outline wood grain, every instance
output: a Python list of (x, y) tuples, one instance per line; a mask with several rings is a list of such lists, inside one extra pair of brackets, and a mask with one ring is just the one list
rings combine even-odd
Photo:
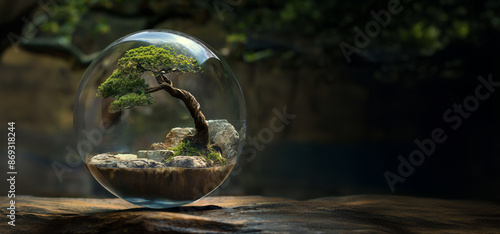
[(256, 196), (208, 197), (186, 206), (170, 209), (157, 210), (138, 207), (119, 199), (48, 198), (20, 196), (16, 200), (16, 227), (7, 226), (7, 206), (9, 199), (1, 197), (3, 221), (0, 225), (2, 233), (109, 233), (136, 232), (147, 233), (170, 232), (190, 233), (197, 232), (209, 233), (216, 232), (292, 232), (297, 233), (324, 232), (399, 233), (500, 233), (500, 204), (495, 202), (475, 201), (460, 201), (398, 196), (366, 195), (356, 195), (356, 196), (332, 197), (303, 201)]

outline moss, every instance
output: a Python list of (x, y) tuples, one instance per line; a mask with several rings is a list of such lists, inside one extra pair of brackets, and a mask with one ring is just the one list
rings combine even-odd
[(174, 151), (174, 156), (184, 155), (185, 156), (201, 156), (202, 154), (201, 150), (191, 146), (190, 142), (188, 141), (181, 141), (177, 146), (171, 149), (172, 150)]
[(220, 153), (216, 151), (210, 146), (209, 149), (209, 153), (205, 156), (204, 157), (215, 162), (217, 163), (215, 164), (225, 165), (226, 163), (226, 159), (222, 157)]
[(166, 161), (164, 162), (167, 162), (176, 156), (174, 155), (170, 156), (164, 160)]
[(214, 149), (214, 147), (210, 145), (207, 150), (203, 150), (192, 146), (190, 141), (187, 141), (183, 140), (175, 147), (170, 149), (174, 151), (174, 155), (166, 159), (166, 161), (167, 161), (173, 158), (173, 157), (181, 155), (186, 156), (199, 156), (203, 157), (209, 161), (211, 161), (215, 164), (223, 165), (227, 164), (227, 163), (226, 159), (221, 156), (220, 152)]

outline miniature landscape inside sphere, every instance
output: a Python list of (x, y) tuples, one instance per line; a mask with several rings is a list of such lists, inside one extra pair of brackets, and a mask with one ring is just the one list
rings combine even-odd
[(165, 208), (183, 205), (199, 199), (216, 189), (227, 177), (236, 163), (243, 147), (246, 128), (246, 111), (242, 92), (236, 78), (227, 64), (216, 52), (195, 38), (178, 32), (166, 30), (150, 30), (132, 34), (118, 40), (105, 49), (97, 59), (90, 65), (81, 82), (75, 104), (74, 119), (75, 128), (78, 138), (78, 150), (93, 176), (110, 192), (134, 204), (152, 208)]

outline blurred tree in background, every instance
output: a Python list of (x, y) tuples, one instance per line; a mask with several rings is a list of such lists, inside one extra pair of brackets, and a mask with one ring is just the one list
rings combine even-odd
[[(63, 146), (71, 144), (71, 108), (76, 87), (86, 66), (110, 43), (127, 34), (143, 29), (162, 28), (182, 31), (202, 39), (226, 56), (240, 81), (246, 97), (249, 116), (248, 135), (258, 139), (261, 129), (268, 127), (274, 108), (280, 110), (284, 107), (297, 116), (283, 132), (275, 133), (271, 141), (258, 150), (257, 157), (242, 155), (240, 162), (242, 170), (230, 178), (230, 186), (221, 190), (233, 194), (257, 194), (308, 198), (332, 194), (377, 193), (390, 193), (383, 175), (384, 171), (397, 169), (397, 155), (407, 155), (414, 147), (413, 140), (429, 137), (432, 128), (448, 126), (442, 120), (443, 112), (473, 93), (478, 82), (475, 77), (492, 73), (495, 81), (499, 62), (500, 2), (491, 0), (473, 1), (444, 0), (434, 1), (400, 1), (401, 13), (391, 15), (390, 19), (359, 53), (353, 53), (349, 64), (339, 47), (342, 42), (355, 45), (355, 26), (364, 31), (367, 24), (376, 20), (371, 12), (387, 10), (389, 1), (307, 1), (213, 0), (207, 1), (111, 0), (39, 1), (0, 2), (0, 24), (2, 63), (0, 67), (0, 97), (5, 100), (24, 90), (36, 90), (11, 103), (1, 103), (1, 121), (16, 120), (24, 124), (27, 137), (31, 141), (47, 139), (44, 145), (25, 145), (23, 157), (35, 167), (42, 167), (47, 181), (57, 181), (50, 166), (52, 161), (64, 161), (67, 153)], [(398, 193), (441, 197), (490, 198), (500, 196), (500, 174), (495, 169), (499, 164), (499, 96), (492, 95), (490, 99), (480, 103), (480, 107), (458, 131), (449, 133), (449, 141), (441, 145), (412, 178), (400, 186)], [(51, 194), (28, 186), (37, 181), (28, 181), (24, 187), (27, 193)], [(54, 182), (45, 191), (57, 191), (62, 183)], [(65, 179), (64, 186), (71, 186), (72, 179)], [(65, 174), (70, 178), (77, 170)]]

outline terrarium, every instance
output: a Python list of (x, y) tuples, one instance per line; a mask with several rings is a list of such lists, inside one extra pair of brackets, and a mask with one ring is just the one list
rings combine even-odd
[(92, 63), (84, 75), (77, 94), (74, 113), (74, 123), (78, 141), (78, 151), (89, 170), (99, 183), (116, 196), (135, 204), (152, 208), (165, 208), (178, 206), (195, 201), (215, 190), (228, 176), (239, 158), (244, 143), (246, 128), (246, 111), (243, 95), (237, 79), (224, 59), (213, 49), (196, 38), (179, 32), (167, 30), (146, 30), (126, 36), (109, 45)]

